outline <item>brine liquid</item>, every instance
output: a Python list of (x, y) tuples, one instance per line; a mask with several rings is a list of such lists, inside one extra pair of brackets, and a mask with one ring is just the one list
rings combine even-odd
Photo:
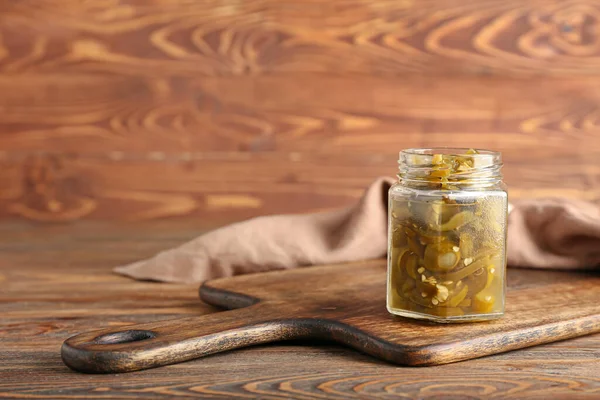
[(506, 255), (506, 233), (507, 201), (506, 192), (495, 192), (464, 192), (454, 196), (427, 196), (411, 199), (390, 197), (388, 272), (387, 309), (392, 313), (406, 316), (437, 320), (443, 322), (499, 318), (504, 311)]

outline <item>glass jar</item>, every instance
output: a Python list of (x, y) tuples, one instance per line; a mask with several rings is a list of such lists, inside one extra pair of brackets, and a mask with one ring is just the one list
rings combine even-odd
[(459, 322), (496, 319), (503, 316), (505, 305), (506, 235), (508, 196), (500, 171), (502, 164), (500, 153), (485, 150), (436, 148), (430, 149), (411, 149), (400, 152), (398, 181), (389, 189), (389, 227), (387, 308), (390, 313), (406, 317), (430, 320), (438, 322)]

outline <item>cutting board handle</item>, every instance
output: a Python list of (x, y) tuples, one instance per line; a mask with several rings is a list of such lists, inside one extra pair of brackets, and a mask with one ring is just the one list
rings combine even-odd
[(264, 303), (259, 303), (249, 307), (200, 316), (160, 322), (127, 326), (121, 328), (84, 333), (72, 337), (65, 341), (61, 349), (61, 356), (66, 365), (77, 371), (89, 373), (110, 373), (127, 372), (167, 365), (237, 348), (280, 340), (285, 334), (285, 322), (276, 317), (277, 309)]

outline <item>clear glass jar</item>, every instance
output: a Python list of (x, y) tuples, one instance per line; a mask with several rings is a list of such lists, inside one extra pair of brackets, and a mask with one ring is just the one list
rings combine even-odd
[(406, 317), (430, 320), (438, 322), (460, 322), (495, 319), (503, 316), (505, 306), (506, 232), (508, 196), (500, 171), (502, 163), (500, 154), (492, 151), (465, 149), (439, 148), (435, 149), (411, 149), (400, 152), (398, 181), (389, 189), (389, 228), (387, 308), (390, 313)]

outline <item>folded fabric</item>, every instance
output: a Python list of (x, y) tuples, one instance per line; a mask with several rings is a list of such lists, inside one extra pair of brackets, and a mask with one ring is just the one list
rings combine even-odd
[[(369, 187), (356, 205), (332, 211), (310, 214), (265, 216), (230, 225), (205, 234), (178, 247), (161, 252), (151, 258), (116, 268), (116, 272), (136, 279), (188, 283), (199, 282), (220, 277), (322, 264), (349, 262), (384, 257), (387, 251), (387, 191), (394, 180), (390, 178), (379, 178)], [(511, 202), (508, 226), (508, 266), (539, 268), (593, 268), (600, 265), (600, 209), (591, 203), (557, 198), (546, 198)]]

